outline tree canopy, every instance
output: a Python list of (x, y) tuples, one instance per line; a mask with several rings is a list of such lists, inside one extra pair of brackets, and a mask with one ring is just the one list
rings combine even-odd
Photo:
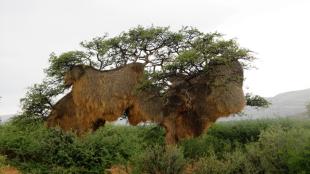
[[(44, 118), (53, 106), (56, 97), (65, 91), (65, 87), (63, 84), (63, 79), (64, 73), (74, 66), (82, 64), (87, 65), (99, 70), (105, 70), (120, 67), (133, 62), (145, 63), (145, 80), (141, 86), (142, 89), (152, 87), (158, 89), (163, 96), (171, 84), (171, 79), (180, 77), (184, 79), (189, 79), (203, 73), (208, 71), (210, 62), (229, 62), (235, 60), (239, 60), (245, 68), (249, 67), (251, 61), (255, 59), (250, 50), (240, 47), (234, 39), (225, 39), (222, 34), (216, 32), (212, 33), (204, 33), (192, 27), (184, 27), (178, 31), (172, 31), (167, 27), (156, 27), (152, 26), (147, 28), (139, 26), (113, 37), (108, 37), (107, 34), (101, 37), (96, 37), (89, 41), (84, 41), (80, 43), (81, 49), (73, 51), (65, 52), (59, 55), (52, 53), (49, 59), (49, 67), (45, 69), (46, 77), (41, 84), (36, 84), (30, 88), (26, 95), (21, 101), (23, 115), (31, 115), (35, 118)], [(266, 106), (267, 102), (247, 102), (251, 105)], [(252, 98), (248, 96), (248, 100), (254, 99), (254, 101), (258, 101), (257, 97)]]
[(260, 96), (251, 94), (252, 93), (248, 93), (245, 95), (246, 101), (248, 103), (245, 103), (249, 106), (258, 107), (267, 107), (272, 104), (267, 100), (264, 98)]

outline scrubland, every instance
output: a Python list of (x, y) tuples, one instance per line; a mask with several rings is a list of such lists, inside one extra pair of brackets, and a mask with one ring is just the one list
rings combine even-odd
[(293, 173), (305, 174), (310, 173), (310, 119), (266, 119), (262, 120), (256, 120), (221, 122), (215, 124), (204, 134), (197, 138), (183, 141), (176, 146), (165, 146), (164, 141), (164, 129), (154, 125), (140, 126), (106, 125), (95, 132), (78, 137), (73, 133), (66, 133), (58, 129), (47, 129), (43, 123), (28, 123), (13, 121), (0, 125), (0, 167), (13, 166), (23, 173), (40, 174), (46, 173), (50, 174), (101, 173), (109, 173), (111, 168), (119, 167), (124, 172), (134, 173), (175, 174), (179, 173), (214, 174), (234, 174)]

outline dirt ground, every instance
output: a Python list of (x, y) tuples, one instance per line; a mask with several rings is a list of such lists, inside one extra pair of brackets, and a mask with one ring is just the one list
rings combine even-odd
[(132, 172), (130, 167), (128, 167), (120, 165), (113, 165), (111, 168), (106, 170), (107, 173), (110, 174), (130, 174)]
[(9, 167), (4, 167), (0, 169), (0, 174), (21, 174), (16, 168), (8, 166)]
[[(105, 171), (109, 174), (131, 174), (132, 172), (132, 171), (131, 167), (119, 165), (115, 165), (113, 166), (109, 169), (108, 169)], [(193, 173), (195, 169), (195, 165), (193, 164), (187, 164), (184, 169), (184, 173), (187, 174), (191, 174)]]

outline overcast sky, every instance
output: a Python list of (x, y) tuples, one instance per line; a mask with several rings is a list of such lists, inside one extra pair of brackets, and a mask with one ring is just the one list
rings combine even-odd
[(19, 109), (19, 99), (23, 97), (28, 87), (41, 81), (44, 76), (43, 69), (47, 67), (48, 56), (52, 52), (59, 53), (71, 50), (79, 49), (79, 43), (84, 40), (89, 40), (94, 37), (108, 33), (112, 36), (138, 25), (147, 26), (153, 25), (158, 26), (170, 26), (174, 31), (184, 26), (193, 26), (204, 32), (212, 32), (216, 31), (225, 34), (227, 38), (236, 38), (242, 47), (248, 48), (255, 52), (258, 59), (255, 63), (257, 70), (246, 71), (246, 78), (245, 87), (247, 91), (267, 97), (273, 96), (282, 92), (310, 88), (310, 58), (309, 54), (310, 46), (310, 0), (158, 0), (154, 1), (144, 0), (0, 0), (0, 96), (2, 96), (0, 103), (0, 115), (16, 113)]

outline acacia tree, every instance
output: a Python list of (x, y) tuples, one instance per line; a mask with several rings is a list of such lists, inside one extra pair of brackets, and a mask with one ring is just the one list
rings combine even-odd
[[(140, 62), (145, 64), (145, 79), (139, 89), (152, 88), (157, 89), (161, 95), (165, 95), (171, 84), (171, 79), (180, 78), (189, 79), (207, 71), (210, 61), (227, 62), (234, 60), (240, 60), (246, 69), (250, 63), (254, 58), (250, 50), (240, 47), (234, 39), (225, 40), (221, 34), (217, 33), (203, 33), (192, 27), (184, 27), (180, 30), (175, 32), (171, 31), (168, 27), (153, 27), (146, 28), (139, 26), (117, 36), (113, 37), (104, 36), (95, 38), (90, 41), (84, 41), (80, 43), (82, 49), (78, 51), (71, 51), (63, 53), (58, 56), (52, 52), (49, 59), (49, 67), (45, 69), (46, 77), (41, 84), (36, 84), (30, 88), (25, 97), (21, 99), (22, 111), (21, 115), (25, 118), (31, 118), (35, 120), (39, 120), (46, 117), (54, 104), (56, 96), (63, 93), (65, 90), (63, 83), (63, 77), (65, 72), (75, 65), (82, 64), (87, 65), (99, 70), (105, 70), (120, 67), (133, 62)], [(250, 105), (266, 106), (267, 102), (257, 102), (259, 98), (257, 97), (247, 97), (248, 103)]]
[(252, 93), (248, 93), (245, 95), (246, 101), (246, 105), (256, 107), (263, 107), (265, 108), (270, 106), (272, 104), (269, 101), (264, 98), (260, 96), (251, 94)]

